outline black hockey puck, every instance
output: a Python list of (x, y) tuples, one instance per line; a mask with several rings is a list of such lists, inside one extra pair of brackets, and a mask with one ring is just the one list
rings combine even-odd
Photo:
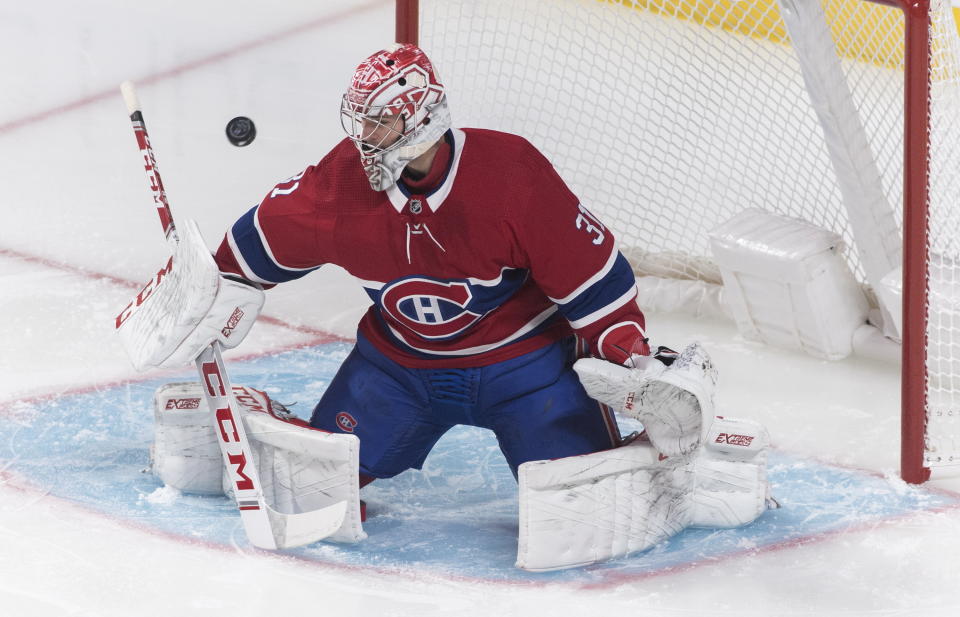
[(256, 136), (256, 127), (251, 119), (243, 116), (239, 116), (230, 120), (226, 126), (226, 134), (229, 141), (235, 146), (241, 147), (246, 146), (253, 142)]

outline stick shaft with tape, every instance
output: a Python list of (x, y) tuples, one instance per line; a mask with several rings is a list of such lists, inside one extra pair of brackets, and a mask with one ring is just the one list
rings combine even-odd
[[(255, 547), (268, 549), (287, 548), (315, 542), (332, 534), (342, 525), (347, 503), (342, 502), (317, 510), (294, 514), (283, 514), (272, 509), (265, 501), (251, 446), (233, 396), (233, 390), (222, 357), (219, 342), (213, 342), (196, 358), (196, 365), (220, 447), (246, 534)], [(178, 242), (175, 224), (145, 125), (139, 101), (132, 82), (124, 82), (121, 86), (139, 148), (143, 158), (144, 167), (165, 237), (173, 248)]]
[(177, 242), (176, 230), (172, 214), (147, 131), (139, 101), (132, 83), (128, 81), (121, 84), (121, 91), (127, 107), (139, 149), (143, 158), (144, 169), (148, 179), (153, 196), (154, 203), (166, 238), (173, 243)]

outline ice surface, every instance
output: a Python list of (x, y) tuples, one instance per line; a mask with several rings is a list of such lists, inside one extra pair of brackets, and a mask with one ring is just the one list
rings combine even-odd
[[(729, 530), (691, 529), (643, 554), (587, 568), (550, 573), (526, 573), (513, 567), (517, 548), (517, 485), (490, 432), (459, 426), (442, 437), (421, 471), (412, 470), (388, 481), (378, 481), (363, 490), (369, 516), (365, 529), (370, 539), (355, 545), (320, 544), (289, 552), (304, 559), (353, 567), (361, 571), (423, 574), (491, 582), (563, 583), (575, 587), (603, 587), (755, 551), (772, 550), (927, 512), (960, 510), (960, 496), (909, 486), (898, 479), (829, 465), (776, 451), (771, 455), (770, 474), (774, 495), (782, 507), (768, 512), (747, 528)], [(151, 404), (154, 390), (170, 377), (122, 384), (36, 403), (33, 417), (0, 420), (0, 457), (7, 462), (7, 472), (28, 479), (53, 494), (113, 517), (150, 524), (173, 535), (201, 538), (218, 544), (250, 547), (239, 525), (232, 499), (184, 495), (163, 485), (147, 472), (152, 434)], [(289, 408), (305, 419), (351, 347), (341, 341), (231, 363), (233, 382), (272, 390)], [(622, 420), (624, 434), (637, 427), (635, 422)], [(187, 371), (171, 378), (184, 381), (195, 377)]]
[[(320, 158), (341, 136), (336, 114), (340, 95), (357, 61), (392, 38), (393, 2), (290, 0), (279, 5), (248, 0), (170, 0), (152, 4), (106, 1), (39, 0), (0, 7), (0, 442), (0, 616), (241, 615), (320, 613), (331, 615), (582, 615), (618, 611), (662, 615), (960, 615), (957, 575), (960, 523), (955, 496), (934, 489), (960, 490), (960, 477), (943, 473), (921, 491), (897, 482), (899, 378), (895, 367), (858, 360), (829, 363), (738, 340), (730, 326), (651, 314), (648, 328), (657, 343), (680, 347), (693, 339), (705, 342), (721, 371), (719, 405), (728, 415), (759, 419), (769, 427), (775, 447), (773, 471), (786, 507), (745, 532), (693, 532), (647, 555), (579, 573), (533, 577), (513, 570), (515, 488), (489, 437), (477, 431), (452, 431), (428, 460), (425, 469), (364, 490), (371, 506), (370, 541), (353, 549), (321, 544), (280, 556), (250, 548), (226, 502), (167, 492), (145, 473), (151, 409), (143, 407), (154, 384), (185, 376), (174, 372), (134, 375), (112, 332), (113, 317), (165, 259), (165, 250), (117, 84), (135, 79), (173, 211), (197, 219), (209, 244), (217, 243), (227, 225), (279, 181)], [(259, 375), (307, 408), (324, 387), (342, 347), (330, 347), (329, 333), (349, 338), (367, 300), (358, 286), (333, 267), (269, 292), (265, 319), (228, 359), (248, 384)], [(222, 134), (227, 120), (245, 114), (258, 123), (258, 139), (248, 148), (234, 148)], [(302, 377), (294, 387), (280, 378), (286, 373)]]

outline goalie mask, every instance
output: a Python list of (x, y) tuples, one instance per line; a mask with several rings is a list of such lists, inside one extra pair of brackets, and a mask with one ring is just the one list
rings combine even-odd
[(407, 163), (424, 153), (439, 140), (450, 127), (451, 123), (444, 89), (430, 61), (421, 49), (411, 44), (397, 44), (371, 55), (356, 69), (350, 86), (343, 97), (341, 107), (341, 120), (344, 130), (360, 151), (361, 161), (373, 190), (384, 191), (396, 182)]

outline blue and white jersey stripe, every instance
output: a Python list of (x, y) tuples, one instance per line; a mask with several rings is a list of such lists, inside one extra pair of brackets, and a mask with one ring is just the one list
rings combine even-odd
[(489, 352), (531, 337), (538, 335), (552, 325), (553, 319), (557, 312), (557, 306), (550, 306), (534, 317), (528, 322), (512, 333), (500, 340), (472, 347), (447, 350), (429, 349), (415, 345), (404, 333), (388, 323), (378, 314), (378, 320), (386, 328), (395, 344), (415, 356), (426, 359), (445, 357), (464, 357)]
[(578, 329), (585, 327), (612, 313), (632, 300), (637, 294), (635, 276), (627, 260), (618, 250), (614, 249), (603, 268), (564, 298), (550, 298), (558, 307), (573, 328)]
[(293, 268), (281, 265), (274, 256), (257, 220), (259, 205), (252, 208), (236, 221), (227, 234), (228, 243), (242, 270), (244, 276), (250, 280), (265, 284), (273, 284), (285, 282), (299, 278), (318, 268)]

